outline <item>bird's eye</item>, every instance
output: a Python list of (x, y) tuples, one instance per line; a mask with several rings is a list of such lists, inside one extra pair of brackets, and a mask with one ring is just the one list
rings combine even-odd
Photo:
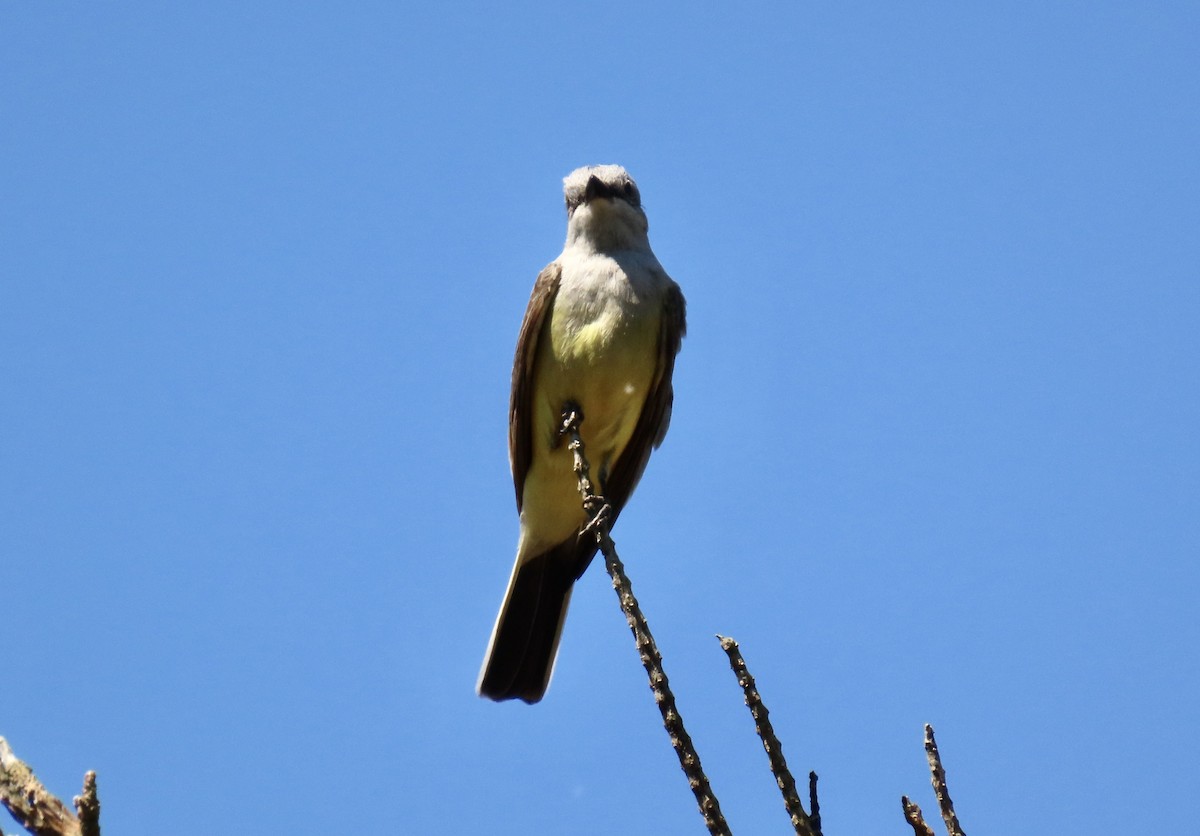
[(626, 182), (624, 185), (624, 193), (626, 197), (632, 197), (634, 194), (634, 188), (631, 182)]

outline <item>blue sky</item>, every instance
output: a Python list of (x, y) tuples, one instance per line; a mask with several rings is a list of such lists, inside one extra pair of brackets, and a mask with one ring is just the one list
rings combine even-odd
[(658, 256), (689, 298), (689, 333), (677, 366), (674, 426), (614, 533), (675, 685), (680, 708), (735, 833), (788, 833), (788, 822), (715, 632), (739, 639), (797, 774), (817, 770), (828, 834), (902, 833), (901, 793), (933, 810), (921, 742), (922, 723), (934, 723), (966, 830), (1093, 834), (1132, 819), (1143, 832), (1184, 833), (1192, 825), (1200, 731), (1200, 548), (1200, 12), (1194, 4), (1025, 3), (1006, 6), (578, 4), (213, 4), (5, 4), (0, 14), (0, 594), (7, 629), (0, 679), (0, 731), (59, 795), (74, 795), (84, 769), (98, 770), (106, 832), (566, 834), (703, 832), (605, 576), (595, 566), (576, 588), (552, 690), (538, 707), (479, 701), (472, 686), (515, 551), (517, 525), (505, 448), (509, 363), (528, 291), (565, 236), (560, 179), (579, 164), (621, 162), (639, 179)]

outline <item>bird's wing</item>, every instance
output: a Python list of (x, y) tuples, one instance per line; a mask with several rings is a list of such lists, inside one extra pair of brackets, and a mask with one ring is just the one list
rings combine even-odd
[(537, 277), (521, 327), (513, 367), (510, 400), (509, 429), (509, 455), (515, 490), (518, 513), (522, 507), (524, 483), (532, 461), (533, 449), (533, 403), (535, 364), (539, 342), (543, 335), (547, 318), (560, 284), (561, 266), (557, 261), (547, 266)]
[(675, 282), (670, 282), (670, 287), (665, 297), (658, 340), (658, 353), (655, 374), (633, 434), (615, 464), (603, 489), (605, 498), (612, 508), (611, 522), (615, 520), (642, 476), (652, 450), (661, 444), (670, 423), (673, 400), (672, 377), (675, 359), (686, 331), (686, 314), (684, 297)]

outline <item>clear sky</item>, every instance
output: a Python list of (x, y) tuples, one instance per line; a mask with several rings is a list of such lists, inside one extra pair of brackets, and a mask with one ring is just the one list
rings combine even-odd
[(684, 716), (735, 834), (790, 832), (764, 756), (714, 633), (739, 639), (797, 774), (817, 770), (829, 836), (904, 833), (901, 793), (931, 809), (921, 724), (934, 723), (966, 831), (1098, 834), (1125, 820), (1141, 833), (1191, 833), (1200, 766), (1200, 7), (1194, 3), (836, 4), (217, 3), (5, 3), (0, 9), (0, 255), (0, 731), (58, 794), (70, 798), (86, 769), (98, 770), (106, 833), (697, 834), (703, 826), (663, 731), (615, 598), (597, 564), (577, 586), (553, 685), (540, 706), (482, 702), (472, 688), (515, 550), (517, 523), (505, 448), (512, 346), (534, 277), (560, 250), (566, 227), (560, 179), (579, 164), (621, 162), (640, 182), (657, 255), (689, 298), (689, 334), (677, 364), (675, 423), (613, 534), (658, 638)]

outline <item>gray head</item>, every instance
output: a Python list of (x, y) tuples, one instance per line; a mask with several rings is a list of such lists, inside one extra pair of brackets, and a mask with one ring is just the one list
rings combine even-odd
[(585, 166), (577, 169), (564, 178), (564, 194), (569, 217), (582, 204), (590, 202), (598, 197), (624, 201), (636, 209), (641, 209), (640, 193), (634, 180), (623, 167), (616, 165), (600, 165), (598, 166)]
[(600, 248), (636, 246), (645, 242), (649, 224), (641, 205), (640, 192), (632, 177), (619, 164), (580, 167), (564, 178), (564, 194), (568, 216), (568, 241), (584, 237)]

